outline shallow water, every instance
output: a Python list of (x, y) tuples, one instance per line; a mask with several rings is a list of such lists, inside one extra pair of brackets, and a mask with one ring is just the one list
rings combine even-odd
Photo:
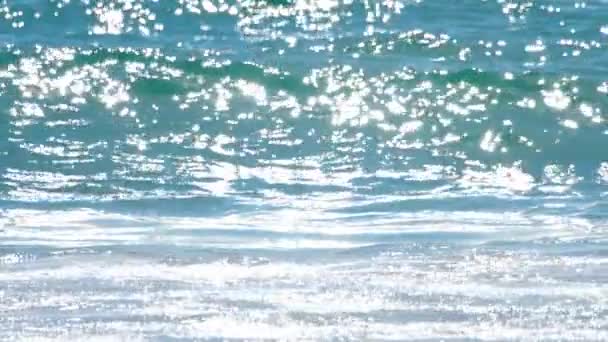
[(493, 340), (608, 340), (608, 3), (604, 1), (430, 1), (158, 1), (78, 1), (0, 1), (0, 134), (0, 237), (0, 340), (180, 340), (203, 339)]

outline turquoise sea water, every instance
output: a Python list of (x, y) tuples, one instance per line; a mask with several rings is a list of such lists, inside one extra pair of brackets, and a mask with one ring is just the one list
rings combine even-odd
[(492, 0), (343, 1), (323, 0), (221, 1), (214, 0), (2, 1), (0, 8), (0, 340), (138, 340), (171, 341), (208, 339), (385, 340), (608, 340), (608, 1)]

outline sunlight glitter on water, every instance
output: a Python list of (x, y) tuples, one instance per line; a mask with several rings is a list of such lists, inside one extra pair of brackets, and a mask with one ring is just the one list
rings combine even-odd
[(0, 133), (0, 234), (0, 340), (89, 340), (258, 339), (588, 340), (607, 340), (606, 264), (608, 171), (607, 146), (606, 10), (600, 3), (556, 1), (297, 1), (135, 0), (79, 1), (32, 0), (0, 3)]

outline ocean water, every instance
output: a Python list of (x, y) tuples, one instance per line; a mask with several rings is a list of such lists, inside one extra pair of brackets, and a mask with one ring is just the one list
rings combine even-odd
[(0, 9), (0, 341), (64, 340), (153, 341), (289, 339), (298, 340), (565, 340), (608, 341), (608, 1), (547, 0), (336, 0), (98, 0), (1, 0)]

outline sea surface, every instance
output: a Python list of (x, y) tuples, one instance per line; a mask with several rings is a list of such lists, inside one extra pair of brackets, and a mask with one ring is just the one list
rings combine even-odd
[(288, 339), (293, 340), (608, 341), (608, 0), (560, 0), (242, 0), (0, 0), (0, 341), (156, 341)]

